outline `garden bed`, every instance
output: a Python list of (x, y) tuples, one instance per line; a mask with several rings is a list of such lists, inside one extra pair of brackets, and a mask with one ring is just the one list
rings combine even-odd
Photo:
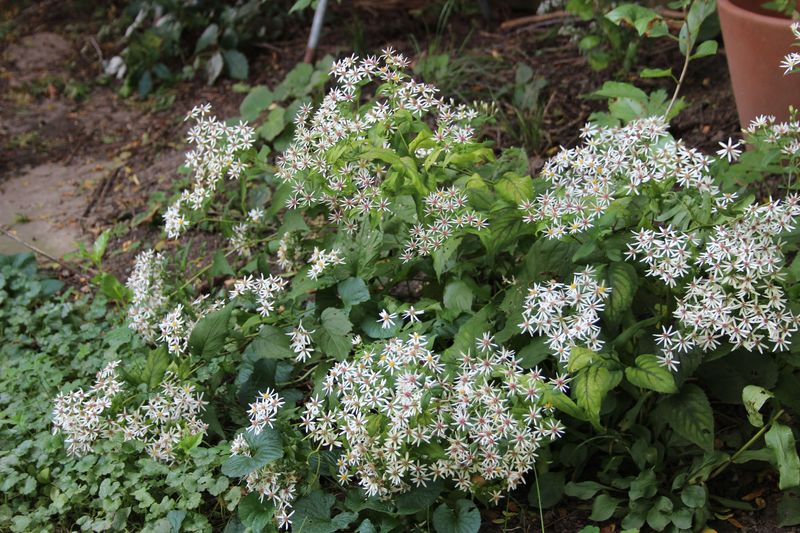
[[(162, 215), (187, 177), (177, 172), (187, 150), (185, 114), (197, 104), (209, 101), (218, 117), (239, 117), (243, 100), (256, 86), (278, 87), (304, 53), (307, 24), (299, 25), (283, 41), (257, 44), (249, 53), (250, 76), (245, 83), (222, 79), (210, 87), (200, 78), (164, 88), (144, 99), (119, 97), (115, 80), (99, 80), (100, 58), (114, 53), (93, 40), (103, 19), (83, 17), (69, 2), (44, 2), (24, 8), (9, 8), (4, 16), (14, 18), (13, 30), (5, 35), (0, 77), (0, 224), (50, 256), (62, 256), (65, 242), (76, 239), (88, 245), (105, 234), (109, 252), (101, 261), (54, 265), (54, 275), (83, 292), (98, 270), (125, 281), (137, 254), (151, 246), (166, 254), (181, 250), (185, 276), (198, 269), (211, 269), (213, 275), (195, 288), (202, 291), (224, 281), (231, 289), (231, 264), (211, 253), (225, 242), (220, 232), (195, 231), (188, 246), (164, 235)], [(420, 16), (401, 10), (391, 13), (366, 9), (353, 12), (346, 6), (332, 6), (331, 16), (341, 24), (327, 26), (316, 58), (346, 56), (353, 47), (370, 53), (390, 46), (412, 58), (410, 67), (464, 101), (494, 101), (504, 112), (514, 90), (544, 80), (528, 115), (482, 126), (492, 154), (498, 156), (518, 144), (526, 144), (527, 171), (535, 176), (560, 149), (581, 144), (580, 129), (593, 113), (605, 111), (608, 99), (587, 97), (611, 77), (634, 83), (647, 92), (673, 89), (670, 80), (638, 78), (641, 68), (680, 69), (684, 58), (672, 43), (645, 40), (629, 71), (593, 71), (573, 40), (555, 32), (553, 25), (536, 22), (506, 31), (466, 13), (452, 17), (443, 31), (414, 32), (420, 27)], [(718, 151), (720, 143), (741, 133), (723, 52), (694, 61), (680, 95), (689, 105), (670, 123), (673, 136), (708, 154)], [(778, 474), (760, 462), (756, 468), (729, 470), (708, 482), (709, 491), (719, 498), (718, 513), (707, 522), (718, 531), (778, 531)], [(512, 493), (505, 515), (502, 507), (483, 511), (483, 531), (540, 531), (540, 520), (526, 485)], [(542, 513), (546, 532), (578, 532), (593, 512), (593, 502), (571, 498)], [(710, 449), (728, 446), (727, 421), (734, 427), (742, 406), (714, 402), (720, 430)], [(415, 283), (413, 290), (391, 292), (387, 298), (420, 299), (442, 274), (438, 266), (405, 284)], [(320, 290), (307, 289), (322, 302), (338, 297), (345, 301), (343, 284), (352, 277)], [(19, 243), (0, 235), (0, 254), (19, 250)], [(601, 521), (603, 533), (621, 531), (620, 521), (611, 517)], [(473, 295), (452, 305), (456, 311), (471, 311)], [(303, 231), (322, 232), (317, 212)], [(235, 374), (227, 367), (221, 385), (232, 388)], [(218, 508), (213, 529), (221, 528), (228, 513)], [(508, 7), (493, 14), (499, 20), (519, 15)], [(527, 253), (525, 261), (539, 261), (556, 271), (559, 267)], [(454, 337), (455, 324), (451, 329), (437, 325), (439, 335)], [(247, 268), (248, 260), (230, 260), (234, 269)], [(779, 190), (771, 185), (761, 187), (764, 198)], [(586, 470), (594, 472), (603, 466), (588, 459)], [(303, 382), (298, 386), (305, 395), (313, 384)], [(479, 167), (489, 156), (475, 155)], [(221, 502), (204, 494), (208, 505)], [(259, 264), (261, 272), (279, 272)], [(277, 150), (268, 156), (273, 165)]]

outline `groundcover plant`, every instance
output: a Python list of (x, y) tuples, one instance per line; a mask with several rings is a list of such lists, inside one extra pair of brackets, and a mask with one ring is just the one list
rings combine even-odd
[[(190, 463), (204, 448), (225, 449), (221, 472), (242, 486), (243, 495), (225, 530), (373, 531), (432, 525), (438, 533), (478, 531), (482, 522), (477, 506), (496, 506), (517, 498), (526, 484), (531, 505), (545, 509), (565, 495), (593, 501), (590, 521), (619, 520), (623, 529), (700, 530), (726, 497), (712, 493), (713, 481), (747, 461), (770, 462), (777, 468), (785, 524), (797, 519), (800, 467), (791, 420), (798, 406), (798, 260), (796, 227), (800, 198), (792, 193), (756, 198), (746, 187), (767, 177), (791, 190), (798, 168), (800, 122), (761, 117), (710, 156), (671, 137), (668, 120), (681, 107), (678, 97), (609, 81), (597, 94), (609, 99), (609, 112), (595, 114), (581, 132), (579, 146), (561, 149), (532, 179), (524, 152), (511, 148), (497, 155), (478, 135), (485, 117), (407, 75), (407, 58), (388, 48), (378, 56), (340, 58), (331, 68), (333, 86), (318, 106), (302, 105), (294, 116), (294, 139), (273, 164), (255, 146), (252, 126), (218, 120), (206, 104), (191, 111), (186, 168), (192, 183), (164, 213), (164, 229), (171, 240), (196, 233), (222, 233), (228, 240), (201, 271), (187, 274), (180, 266), (180, 253), (142, 251), (128, 280), (130, 327), (154, 347), (144, 365), (128, 369), (124, 360), (101, 369), (93, 386), (64, 392), (54, 400), (53, 423), (71, 455), (86, 456), (107, 439), (169, 466)], [(691, 59), (709, 53), (711, 45), (697, 42), (700, 25), (714, 6), (701, 0), (690, 5), (678, 41), (686, 60), (678, 89)], [(657, 15), (642, 7), (635, 16), (658, 25)]]

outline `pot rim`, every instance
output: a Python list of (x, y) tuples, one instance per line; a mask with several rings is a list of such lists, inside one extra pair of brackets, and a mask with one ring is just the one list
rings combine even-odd
[(718, 9), (722, 10), (724, 5), (724, 10), (729, 11), (731, 15), (741, 18), (745, 18), (754, 19), (754, 21), (781, 29), (790, 27), (792, 20), (778, 15), (773, 16), (751, 11), (733, 3), (731, 0), (717, 0)]

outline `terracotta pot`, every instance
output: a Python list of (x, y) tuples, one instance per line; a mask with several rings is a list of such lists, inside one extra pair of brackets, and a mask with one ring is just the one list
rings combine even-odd
[(745, 127), (758, 115), (774, 115), (780, 120), (787, 120), (789, 104), (800, 109), (800, 74), (784, 76), (780, 64), (786, 54), (797, 49), (792, 47), (794, 40), (790, 27), (791, 21), (774, 12), (759, 7), (766, 0), (718, 0), (717, 4), (724, 42), (740, 123)]

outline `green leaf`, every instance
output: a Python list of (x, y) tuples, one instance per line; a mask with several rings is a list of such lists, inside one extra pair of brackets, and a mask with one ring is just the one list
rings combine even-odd
[(238, 516), (244, 526), (248, 527), (255, 533), (260, 533), (267, 525), (271, 523), (275, 510), (274, 505), (270, 499), (265, 498), (263, 504), (260, 500), (258, 492), (252, 492), (240, 501), (238, 507)]
[(422, 487), (419, 487), (409, 492), (398, 495), (394, 499), (397, 514), (402, 515), (406, 515), (415, 514), (426, 509), (430, 508), (443, 491), (443, 484), (439, 479)]
[(250, 448), (250, 456), (237, 455), (229, 457), (223, 464), (221, 470), (227, 477), (243, 477), (267, 464), (283, 457), (283, 447), (280, 435), (276, 430), (266, 427), (260, 434), (255, 435), (249, 431), (244, 431), (244, 436)]
[(296, 11), (300, 11), (305, 9), (311, 5), (311, 0), (297, 0), (292, 6), (289, 11), (289, 13), (292, 13)]
[(591, 498), (600, 491), (611, 487), (592, 481), (586, 481), (582, 482), (570, 482), (565, 485), (564, 493), (568, 496), (584, 500), (592, 499)]
[(294, 365), (285, 361), (261, 358), (245, 351), (236, 379), (236, 383), (239, 387), (237, 397), (241, 403), (246, 404), (252, 401), (260, 391), (270, 388), (278, 388), (278, 384), (287, 383)]
[(480, 530), (481, 520), (480, 513), (472, 501), (461, 499), (456, 502), (455, 510), (451, 510), (447, 505), (443, 503), (434, 511), (432, 519), (433, 525), (437, 533), (476, 533)]
[(588, 366), (598, 359), (599, 355), (595, 352), (584, 347), (576, 346), (571, 349), (569, 360), (567, 364), (567, 370), (571, 373), (577, 372)]
[(630, 510), (628, 514), (624, 517), (620, 523), (621, 527), (628, 531), (633, 531), (638, 532), (644, 524), (646, 520), (646, 515), (649, 509), (649, 501), (642, 501), (638, 502), (632, 502), (629, 506)]
[(673, 77), (672, 68), (660, 69), (649, 68), (645, 68), (640, 71), (639, 76), (643, 78), (650, 78), (669, 77)]
[(337, 287), (337, 291), (342, 303), (346, 306), (354, 306), (364, 302), (369, 301), (370, 297), (369, 289), (363, 279), (351, 277), (339, 283)]
[(598, 250), (598, 244), (596, 240), (592, 239), (589, 239), (581, 245), (575, 252), (572, 257), (572, 262), (579, 264), (583, 264), (590, 263), (592, 258)]
[(670, 394), (678, 391), (671, 371), (659, 363), (657, 356), (649, 354), (637, 356), (634, 366), (625, 368), (625, 376), (630, 383), (639, 387), (658, 392)]
[(696, 508), (701, 508), (705, 506), (707, 501), (707, 490), (704, 486), (696, 485), (690, 485), (681, 490), (681, 500), (687, 507)]
[(583, 409), (578, 406), (569, 396), (560, 392), (552, 390), (549, 390), (544, 393), (543, 398), (546, 403), (550, 403), (559, 411), (579, 420), (587, 421), (589, 418)]
[(334, 335), (346, 335), (352, 331), (352, 324), (348, 318), (348, 314), (344, 310), (333, 308), (326, 308), (321, 315), (321, 320), (323, 328), (331, 334)]
[(640, 36), (657, 37), (668, 35), (668, 27), (662, 17), (656, 12), (651, 9), (637, 4), (623, 4), (606, 14), (606, 18), (619, 25), (623, 22), (634, 27)]
[(108, 272), (103, 272), (99, 274), (98, 273), (100, 289), (105, 296), (111, 300), (124, 305), (131, 299), (133, 293), (129, 288), (124, 285), (112, 274)]
[(220, 75), (224, 66), (224, 62), (222, 54), (217, 50), (206, 63), (205, 67), (206, 73), (207, 84), (212, 85)]
[(630, 84), (621, 82), (607, 81), (603, 84), (602, 88), (592, 93), (593, 95), (608, 98), (627, 98), (641, 103), (645, 103), (648, 101), (648, 97), (646, 93), (640, 89)]
[(272, 92), (269, 88), (263, 85), (259, 85), (252, 88), (240, 105), (239, 112), (243, 119), (247, 121), (252, 121), (256, 119), (262, 111), (266, 110), (274, 102), (274, 96)]
[(694, 513), (693, 509), (683, 508), (679, 508), (671, 513), (670, 518), (671, 522), (682, 531), (691, 530)]
[(273, 326), (267, 325), (262, 325), (259, 332), (258, 336), (254, 338), (244, 351), (244, 355), (245, 359), (253, 361), (260, 359), (286, 359), (294, 357), (295, 353), (291, 350), (289, 336), (279, 329)]
[(760, 410), (766, 401), (774, 396), (770, 391), (756, 385), (747, 385), (742, 391), (742, 400), (747, 412), (749, 422), (755, 427), (763, 427), (764, 423)]
[(349, 334), (352, 330), (352, 324), (348, 318), (348, 313), (344, 310), (333, 308), (326, 308), (321, 315), (322, 326), (315, 337), (322, 352), (337, 360), (342, 360), (350, 353), (352, 346), (352, 340)]
[(215, 277), (226, 276), (235, 276), (235, 273), (222, 250), (217, 250), (214, 254), (212, 267), (210, 271), (211, 276)]
[(782, 424), (774, 423), (772, 427), (765, 435), (765, 440), (767, 447), (773, 451), (779, 472), (779, 488), (783, 490), (794, 487), (800, 486), (800, 459), (798, 455), (795, 439), (791, 428)]
[(490, 321), (490, 317), (494, 317), (496, 308), (490, 304), (487, 304), (460, 326), (454, 338), (453, 345), (446, 349), (444, 353), (445, 357), (455, 357), (460, 353), (472, 349), (476, 338), (480, 337), (483, 333), (491, 330)]
[(549, 348), (544, 337), (535, 337), (534, 339), (519, 351), (520, 365), (524, 368), (532, 368), (538, 365), (543, 361), (551, 356)]
[(655, 530), (658, 531), (663, 531), (671, 521), (671, 516), (673, 509), (673, 504), (671, 500), (665, 496), (661, 496), (655, 502), (647, 514), (647, 524)]
[(680, 436), (707, 451), (713, 451), (714, 431), (714, 422), (712, 409), (704, 391), (696, 385), (687, 383), (683, 385), (679, 393), (665, 398), (658, 406), (653, 415), (662, 418)]
[(705, 19), (714, 13), (716, 9), (716, 0), (693, 0), (691, 4), (684, 23), (679, 33), (679, 47), (682, 54), (686, 55), (693, 49), (700, 30), (700, 27)]
[(303, 63), (299, 63), (287, 73), (283, 81), (275, 88), (276, 100), (285, 100), (292, 96), (298, 99), (306, 95), (314, 73), (314, 68), (311, 64)]
[(606, 494), (600, 494), (593, 502), (591, 515), (589, 517), (590, 520), (600, 522), (610, 519), (613, 515), (622, 499), (612, 497)]
[(231, 313), (231, 308), (229, 306), (211, 313), (197, 322), (192, 331), (189, 338), (188, 345), (190, 352), (196, 355), (206, 358), (218, 355), (222, 349), (226, 341), (229, 329), (228, 324)]
[(597, 362), (581, 370), (574, 378), (572, 384), (572, 391), (577, 403), (589, 417), (589, 421), (598, 429), (602, 429), (600, 422), (600, 412), (603, 400), (607, 394), (622, 381), (622, 372), (616, 369), (610, 368), (603, 362)]
[(691, 57), (691, 59), (695, 59), (708, 56), (717, 54), (718, 44), (715, 40), (709, 40), (705, 41), (698, 46), (695, 52)]
[(106, 250), (110, 236), (112, 230), (107, 229), (98, 236), (93, 243), (92, 249), (91, 258), (95, 265), (100, 265)]
[(357, 514), (352, 512), (342, 512), (331, 519), (331, 510), (335, 501), (335, 496), (316, 490), (296, 501), (293, 506), (295, 512), (292, 522), (292, 531), (307, 533), (332, 533), (346, 528), (351, 522), (357, 518)]
[(615, 262), (610, 265), (608, 271), (608, 280), (612, 290), (608, 299), (604, 315), (614, 322), (618, 322), (621, 318), (623, 314), (631, 308), (635, 294), (638, 288), (638, 276), (634, 267), (628, 263), (622, 262)]
[(533, 186), (533, 179), (529, 176), (522, 176), (512, 172), (508, 172), (495, 184), (495, 189), (499, 197), (515, 205), (519, 204), (525, 200), (532, 198), (534, 193)]
[(180, 510), (173, 510), (167, 513), (167, 520), (170, 525), (170, 533), (179, 533), (183, 522), (187, 514), (186, 511)]
[(356, 533), (378, 533), (378, 530), (369, 518), (364, 519), (356, 530), (355, 529)]
[(631, 482), (628, 493), (628, 497), (632, 502), (638, 500), (646, 499), (650, 498), (656, 494), (658, 489), (658, 485), (655, 474), (651, 468), (643, 471)]
[(395, 325), (387, 328), (382, 327), (376, 319), (371, 316), (367, 316), (362, 321), (359, 328), (368, 336), (374, 339), (386, 339), (396, 336), (402, 324), (402, 321), (395, 319)]
[(148, 390), (154, 390), (159, 386), (166, 371), (170, 363), (170, 358), (168, 353), (166, 347), (162, 345), (158, 348), (149, 352), (146, 362), (139, 377), (140, 381), (147, 385)]
[(409, 178), (414, 188), (419, 195), (426, 195), (430, 190), (420, 177), (416, 161), (412, 158), (407, 156), (401, 157), (391, 149), (381, 148), (372, 148), (363, 153), (361, 157), (368, 160), (377, 159), (388, 163), (401, 175)]
[(602, 39), (597, 35), (586, 35), (579, 41), (578, 46), (579, 50), (583, 52), (587, 52), (596, 48), (602, 44)]
[(137, 86), (137, 89), (141, 98), (145, 98), (149, 95), (152, 90), (153, 86), (153, 82), (151, 73), (148, 69), (147, 71), (143, 72), (139, 78)]
[(257, 133), (264, 139), (269, 142), (273, 141), (284, 129), (286, 124), (285, 119), (285, 108), (278, 106), (271, 110), (267, 119), (262, 126), (258, 128)]
[(339, 361), (343, 361), (349, 354), (352, 349), (352, 337), (349, 335), (335, 335), (322, 328), (317, 334), (315, 338), (321, 352), (327, 356)]
[(196, 42), (195, 50), (195, 54), (199, 53), (211, 46), (217, 44), (219, 30), (219, 26), (213, 23), (206, 27), (206, 28)]
[(474, 295), (470, 287), (464, 281), (458, 280), (449, 283), (445, 288), (443, 298), (443, 302), (446, 308), (455, 311), (459, 313), (463, 312), (467, 312), (471, 310)]
[(229, 77), (236, 80), (246, 80), (248, 76), (248, 61), (245, 55), (237, 50), (227, 50), (222, 53)]
[(289, 232), (301, 231), (304, 232), (309, 230), (309, 229), (304, 219), (302, 212), (298, 210), (290, 210), (285, 212), (283, 218), (283, 222), (278, 232), (279, 237)]
[(450, 270), (457, 264), (456, 257), (456, 253), (463, 239), (459, 237), (447, 239), (444, 244), (438, 248), (431, 254), (433, 261), (434, 272), (436, 273), (437, 279), (441, 279), (442, 274)]
[(532, 80), (534, 73), (530, 66), (523, 63), (518, 63), (516, 67), (515, 74), (515, 84), (520, 85), (526, 84)]

